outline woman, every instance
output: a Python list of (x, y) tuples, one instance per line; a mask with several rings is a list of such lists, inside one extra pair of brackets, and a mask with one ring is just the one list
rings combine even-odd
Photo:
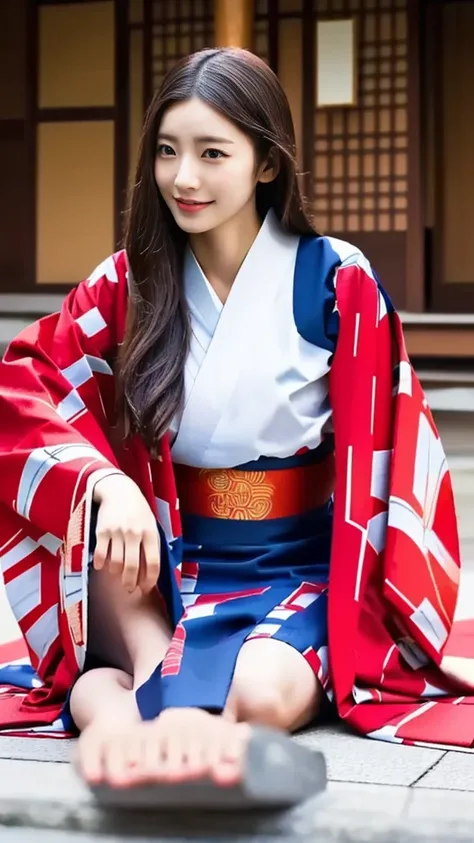
[[(411, 740), (403, 728), (408, 713), (416, 712), (420, 738), (443, 740), (434, 725), (431, 736), (423, 731), (421, 699), (426, 683), (448, 700), (450, 683), (438, 668), (454, 610), (459, 558), (450, 482), (436, 432), (404, 350), (398, 322), (366, 259), (355, 246), (314, 233), (297, 182), (294, 134), (288, 103), (276, 77), (262, 61), (241, 49), (215, 49), (194, 54), (172, 69), (152, 102), (145, 122), (124, 250), (111, 257), (69, 295), (60, 314), (40, 321), (11, 344), (2, 368), (4, 544), (3, 568), (9, 596), (43, 684), (21, 701), (21, 712), (2, 719), (6, 723), (46, 722), (69, 709), (79, 731), (79, 766), (87, 781), (126, 786), (143, 780), (180, 781), (207, 774), (221, 785), (238, 781), (251, 723), (294, 731), (316, 718), (326, 691), (334, 696), (339, 712), (362, 731)], [(424, 469), (437, 471), (436, 495), (424, 491), (413, 504), (411, 478), (400, 470), (421, 454)], [(42, 578), (40, 599), (36, 580), (26, 603), (21, 585), (26, 550), (15, 550), (18, 537), (28, 535), (28, 571)], [(420, 520), (438, 503), (432, 539), (419, 542), (407, 513)], [(331, 556), (330, 675), (326, 607)], [(392, 364), (398, 365), (396, 398), (392, 396)], [(436, 466), (425, 467), (426, 453), (437, 454)]]

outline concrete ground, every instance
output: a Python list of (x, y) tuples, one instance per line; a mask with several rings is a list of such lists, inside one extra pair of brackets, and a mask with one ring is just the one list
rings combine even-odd
[(250, 837), (256, 843), (269, 839), (354, 842), (377, 841), (472, 841), (474, 837), (474, 760), (472, 755), (439, 750), (386, 744), (358, 737), (335, 725), (308, 732), (296, 739), (324, 752), (328, 763), (330, 781), (326, 792), (293, 810), (271, 814), (260, 812), (209, 815), (193, 811), (171, 814), (155, 813), (140, 817), (116, 811), (110, 813), (98, 809), (88, 791), (76, 777), (69, 762), (71, 746), (67, 741), (37, 740), (5, 737), (0, 739), (0, 835), (7, 827), (45, 829), (52, 831), (83, 832), (88, 841), (101, 834), (160, 840), (214, 840), (239, 841)]
[[(415, 841), (472, 841), (474, 837), (474, 754), (417, 747), (407, 747), (368, 740), (348, 732), (339, 724), (327, 724), (299, 735), (295, 739), (324, 752), (328, 764), (329, 784), (326, 792), (293, 810), (276, 814), (243, 812), (225, 815), (184, 812), (172, 815), (154, 814), (139, 817), (121, 812), (100, 812), (87, 790), (75, 776), (69, 760), (73, 742), (48, 739), (29, 739), (0, 737), (0, 832), (2, 843), (38, 841), (88, 843), (99, 833), (112, 843), (127, 836), (129, 840), (218, 841), (252, 841), (256, 843), (273, 840), (344, 841), (397, 843)], [(453, 474), (465, 568), (458, 611), (458, 617), (470, 617), (474, 612), (474, 519), (471, 514), (474, 501), (474, 427), (469, 413), (465, 419), (440, 414), (439, 422)], [(16, 632), (15, 624), (0, 587), (0, 642), (9, 639)]]

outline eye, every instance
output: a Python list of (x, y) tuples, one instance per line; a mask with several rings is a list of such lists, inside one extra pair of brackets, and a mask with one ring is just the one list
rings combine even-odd
[(203, 157), (207, 157), (211, 159), (212, 160), (218, 160), (219, 158), (223, 158), (228, 157), (226, 154), (221, 151), (217, 149), (212, 148), (208, 148), (203, 154)]
[(158, 144), (157, 149), (157, 154), (163, 156), (163, 157), (167, 157), (171, 156), (175, 154), (173, 149), (170, 145), (166, 144)]

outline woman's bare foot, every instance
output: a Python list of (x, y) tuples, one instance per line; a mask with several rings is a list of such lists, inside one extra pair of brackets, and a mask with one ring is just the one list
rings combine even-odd
[(75, 754), (75, 764), (83, 778), (90, 782), (102, 780), (105, 770), (113, 776), (118, 764), (117, 752), (121, 742), (127, 733), (142, 723), (136, 702), (132, 678), (122, 671), (110, 668), (99, 668), (91, 670), (79, 677), (72, 691), (70, 701), (71, 714), (77, 726), (81, 731)]
[(78, 768), (85, 780), (91, 784), (105, 782), (115, 787), (128, 787), (148, 783), (178, 783), (208, 777), (223, 787), (236, 784), (242, 776), (244, 755), (250, 735), (250, 727), (246, 723), (237, 724), (217, 715), (212, 715), (196, 708), (167, 709), (155, 720), (118, 730), (97, 724), (88, 728), (81, 737), (82, 746), (78, 753)]
[(129, 723), (115, 724), (109, 722), (97, 720), (82, 731), (78, 741), (74, 757), (74, 764), (78, 772), (84, 780), (90, 784), (98, 784), (105, 781), (115, 784), (116, 780), (122, 777), (125, 764), (125, 753), (126, 740), (133, 731)]

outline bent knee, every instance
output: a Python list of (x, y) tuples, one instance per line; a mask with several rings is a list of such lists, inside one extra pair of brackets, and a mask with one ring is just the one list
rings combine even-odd
[(237, 720), (282, 729), (288, 729), (291, 725), (292, 713), (288, 704), (285, 700), (283, 694), (276, 689), (254, 689), (248, 688), (238, 694), (236, 701), (237, 715)]
[(255, 683), (234, 683), (229, 696), (229, 710), (237, 721), (243, 721), (285, 730), (292, 731), (302, 728), (317, 718), (320, 709), (322, 697), (322, 689), (318, 681), (308, 686), (298, 686), (289, 692), (286, 686), (281, 687), (269, 685), (265, 686)]

